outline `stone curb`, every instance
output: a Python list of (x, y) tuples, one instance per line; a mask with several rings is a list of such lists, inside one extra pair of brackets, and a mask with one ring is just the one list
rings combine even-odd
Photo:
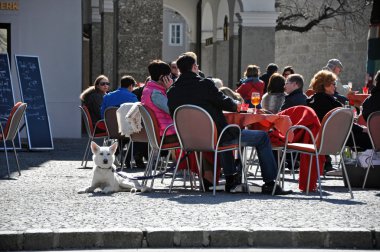
[(185, 228), (175, 229), (177, 230), (169, 229), (147, 228), (144, 230), (129, 228), (123, 229), (106, 229), (101, 231), (92, 229), (62, 229), (54, 231), (47, 229), (38, 229), (28, 230), (24, 232), (12, 231), (0, 231), (0, 251), (8, 250), (35, 250), (68, 249), (113, 248), (142, 248), (199, 247), (208, 247), (212, 248), (219, 247), (229, 248), (238, 247), (299, 248), (327, 248), (334, 249), (338, 248), (355, 249), (380, 249), (380, 229), (374, 230), (369, 230), (360, 228), (356, 229), (330, 229), (322, 230), (301, 228), (299, 229), (288, 229), (284, 228), (276, 229), (265, 228), (252, 230), (240, 229), (231, 229), (225, 228), (206, 230)]

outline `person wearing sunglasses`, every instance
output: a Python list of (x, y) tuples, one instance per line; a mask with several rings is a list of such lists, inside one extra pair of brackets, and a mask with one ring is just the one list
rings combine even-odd
[[(109, 91), (109, 85), (110, 85), (108, 77), (104, 75), (99, 75), (95, 80), (92, 86), (91, 86), (86, 89), (81, 93), (80, 98), (83, 104), (84, 105), (88, 108), (91, 118), (93, 125), (95, 125), (95, 123), (101, 119), (101, 115), (100, 108), (103, 101), (103, 98), (105, 94)], [(105, 131), (106, 129), (104, 124), (99, 124), (98, 129)]]

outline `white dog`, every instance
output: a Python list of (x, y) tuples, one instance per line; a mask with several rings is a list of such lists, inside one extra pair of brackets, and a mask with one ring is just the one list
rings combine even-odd
[(115, 158), (115, 154), (117, 147), (117, 142), (116, 142), (110, 146), (98, 146), (95, 142), (91, 141), (91, 148), (93, 155), (93, 160), (95, 165), (93, 169), (93, 175), (91, 185), (83, 190), (81, 190), (77, 193), (92, 193), (95, 189), (100, 188), (102, 193), (110, 193), (122, 191), (130, 191), (134, 192), (139, 191), (147, 191), (147, 188), (145, 186), (141, 186), (137, 180), (132, 180), (125, 176), (121, 176), (116, 173), (116, 168), (114, 164)]

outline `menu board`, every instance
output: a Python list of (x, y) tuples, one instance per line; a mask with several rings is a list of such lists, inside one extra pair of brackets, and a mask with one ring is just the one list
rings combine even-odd
[[(15, 103), (14, 101), (14, 97), (10, 72), (10, 65), (8, 55), (7, 53), (0, 53), (0, 116), (2, 125), (4, 128), (6, 121), (10, 114), (10, 112), (13, 107)], [(18, 134), (15, 139), (15, 147), (19, 149), (20, 147), (20, 139)], [(0, 149), (4, 148), (2, 140), (0, 143)], [(7, 143), (7, 147), (8, 145), (10, 143)]]
[(26, 124), (28, 135), (28, 139), (29, 149), (54, 149), (53, 144), (48, 114), (47, 111), (43, 86), (39, 61), (38, 56), (33, 56), (15, 55), (15, 59), (21, 94), (23, 102), (27, 103), (26, 116)]

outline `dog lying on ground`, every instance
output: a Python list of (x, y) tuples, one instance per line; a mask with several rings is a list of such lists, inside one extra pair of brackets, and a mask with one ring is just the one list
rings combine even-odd
[(115, 154), (117, 147), (117, 142), (116, 142), (110, 146), (98, 146), (95, 142), (91, 141), (91, 150), (93, 154), (94, 167), (93, 168), (93, 175), (92, 179), (91, 186), (79, 191), (78, 193), (91, 193), (95, 191), (95, 189), (100, 188), (102, 193), (106, 194), (115, 192), (124, 191), (130, 191), (132, 192), (141, 191), (143, 192), (148, 190), (148, 188), (142, 185), (136, 180), (132, 180), (125, 176), (126, 175), (121, 176), (116, 172), (116, 168), (114, 164), (115, 158)]

